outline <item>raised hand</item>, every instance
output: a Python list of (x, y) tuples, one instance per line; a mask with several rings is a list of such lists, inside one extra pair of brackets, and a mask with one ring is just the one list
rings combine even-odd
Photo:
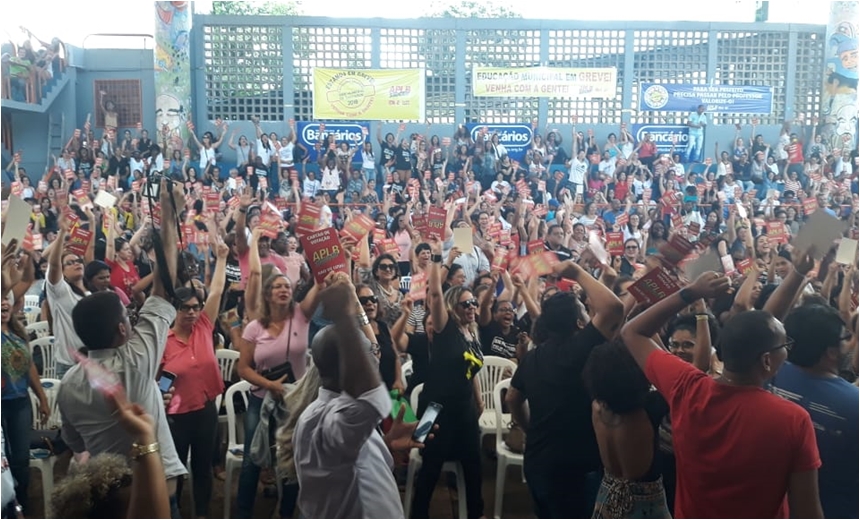
[(731, 289), (731, 280), (726, 276), (712, 271), (708, 271), (700, 275), (688, 288), (696, 299), (705, 298), (713, 298), (728, 293)]

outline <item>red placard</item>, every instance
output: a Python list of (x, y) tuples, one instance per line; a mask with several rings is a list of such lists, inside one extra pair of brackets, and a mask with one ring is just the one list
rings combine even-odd
[(382, 229), (375, 228), (372, 230), (373, 236), (372, 240), (373, 244), (381, 244), (386, 238), (386, 232)]
[(810, 197), (802, 200), (804, 215), (810, 215), (818, 209), (818, 203), (816, 197)]
[(748, 258), (745, 258), (735, 263), (736, 270), (744, 275), (745, 275), (753, 269), (754, 263), (752, 259)]
[(30, 252), (37, 251), (41, 251), (43, 248), (43, 238), (41, 233), (34, 233), (31, 224), (27, 230), (24, 238), (22, 242), (21, 247), (25, 250)]
[(623, 232), (608, 232), (606, 235), (606, 241), (605, 248), (610, 255), (615, 256), (621, 256), (624, 252), (624, 236)]
[(506, 247), (512, 244), (511, 230), (506, 230), (502, 229), (499, 234), (499, 244)]
[(548, 213), (548, 208), (543, 204), (536, 204), (534, 209), (533, 212), (534, 216), (541, 218), (546, 217)]
[(428, 215), (427, 228), (428, 236), (436, 236), (441, 240), (444, 236), (444, 227), (447, 216), (447, 213), (445, 209), (434, 206), (430, 206), (428, 210)]
[(393, 238), (386, 238), (380, 241), (379, 246), (382, 254), (390, 254), (399, 261), (400, 252), (399, 247)]
[(518, 192), (521, 196), (526, 197), (530, 196), (531, 192), (527, 182), (523, 179), (516, 182), (516, 188)]
[(306, 257), (315, 280), (319, 284), (323, 283), (326, 277), (333, 272), (339, 272), (348, 273), (347, 260), (344, 250), (334, 228), (330, 227), (304, 235), (299, 237)]
[(341, 230), (340, 235), (344, 237), (350, 237), (357, 243), (365, 237), (366, 237), (369, 232), (375, 228), (375, 222), (368, 216), (364, 214), (358, 214), (346, 223), (343, 229)]
[(518, 267), (517, 271), (526, 279), (538, 276), (544, 276), (553, 272), (553, 267), (559, 263), (558, 256), (553, 252), (545, 251), (538, 254), (532, 254), (522, 260)]
[(10, 186), (11, 194), (19, 197), (23, 190), (23, 185), (21, 182), (15, 181), (10, 184)]
[(66, 241), (66, 249), (80, 256), (84, 256), (87, 248), (92, 237), (93, 233), (78, 226), (73, 229), (69, 235), (68, 239)]
[(547, 250), (543, 241), (539, 239), (536, 240), (532, 240), (527, 243), (527, 251), (529, 255), (538, 254), (542, 253)]
[(417, 273), (412, 275), (410, 283), (410, 289), (409, 296), (414, 301), (422, 301), (426, 299), (427, 277), (426, 273)]
[(86, 179), (81, 181), (81, 188), (80, 188), (83, 192), (88, 193), (91, 191), (92, 186), (92, 182), (89, 180), (87, 180)]
[(196, 231), (195, 226), (191, 224), (183, 224), (180, 226), (182, 235), (182, 240), (184, 244), (188, 244), (193, 242)]
[(210, 192), (205, 194), (205, 207), (206, 211), (213, 212), (218, 212), (220, 205), (220, 197), (219, 193), (215, 192)]
[(86, 192), (82, 189), (77, 189), (72, 192), (78, 205), (82, 207), (88, 204), (90, 204), (90, 200)]
[(483, 194), (483, 198), (487, 201), (491, 203), (494, 203), (498, 201), (498, 198), (493, 190), (489, 189), (491, 190), (486, 190)]
[(64, 176), (69, 182), (74, 181), (75, 177), (75, 175), (74, 171), (70, 169), (66, 169), (65, 171), (64, 169)]
[(304, 202), (301, 207), (301, 210), (297, 216), (296, 235), (300, 237), (304, 235), (308, 235), (312, 233), (318, 228), (321, 210), (320, 206), (308, 202)]
[(655, 304), (678, 291), (680, 287), (671, 276), (669, 272), (662, 267), (656, 267), (647, 273), (628, 288), (628, 292), (635, 298), (637, 302), (647, 304)]
[(272, 212), (264, 212), (260, 219), (258, 226), (261, 228), (262, 235), (270, 238), (271, 239), (275, 239), (282, 227), (282, 219), (279, 214)]
[(623, 212), (623, 213), (617, 216), (615, 222), (616, 226), (620, 227), (619, 228), (624, 226), (628, 224), (629, 220), (629, 215), (627, 212)]
[(680, 193), (675, 191), (668, 191), (661, 197), (660, 201), (664, 206), (671, 207), (675, 205), (680, 199)]
[(575, 290), (579, 285), (576, 281), (565, 278), (561, 278), (556, 284), (557, 289), (561, 292), (571, 292)]
[(786, 242), (785, 227), (783, 223), (779, 221), (767, 221), (767, 236), (772, 244), (778, 244)]
[(420, 235), (425, 236), (427, 235), (428, 218), (427, 215), (422, 215), (416, 214), (412, 216), (412, 226)]
[(691, 236), (698, 236), (700, 233), (700, 229), (701, 227), (698, 221), (692, 221), (688, 226), (688, 231)]
[(663, 255), (663, 259), (670, 265), (676, 265), (688, 255), (695, 246), (685, 237), (677, 233), (671, 236), (668, 242), (660, 245), (659, 252)]
[(508, 264), (508, 252), (506, 248), (501, 247), (497, 247), (494, 251), (493, 259), (492, 264), (492, 269), (497, 270), (503, 270), (507, 268)]

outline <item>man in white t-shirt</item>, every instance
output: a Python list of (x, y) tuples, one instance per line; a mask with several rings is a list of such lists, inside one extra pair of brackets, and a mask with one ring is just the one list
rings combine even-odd
[(687, 158), (688, 162), (699, 162), (703, 149), (703, 143), (704, 129), (708, 123), (707, 117), (705, 113), (705, 105), (699, 105), (696, 111), (690, 113), (687, 122), (689, 129), (689, 140), (687, 150)]
[(576, 156), (571, 159), (570, 164), (570, 169), (568, 181), (575, 188), (572, 190), (574, 194), (583, 194), (587, 171), (589, 166), (589, 162), (586, 158), (586, 150), (578, 150)]

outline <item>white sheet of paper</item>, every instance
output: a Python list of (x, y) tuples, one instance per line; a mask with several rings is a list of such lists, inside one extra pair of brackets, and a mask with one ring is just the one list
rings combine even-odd
[(600, 263), (608, 266), (610, 262), (610, 256), (603, 244), (599, 236), (594, 232), (589, 232), (589, 248)]
[(743, 219), (747, 218), (748, 215), (745, 207), (741, 203), (737, 203), (736, 205), (737, 211), (738, 216)]
[(99, 191), (94, 200), (95, 204), (105, 209), (109, 209), (115, 206), (117, 197), (105, 191)]
[(471, 228), (453, 228), (453, 237), (454, 241), (453, 246), (458, 248), (463, 254), (468, 254), (472, 252), (473, 246), (473, 236)]
[(847, 238), (843, 238), (841, 241), (837, 250), (835, 261), (840, 264), (849, 265), (853, 263), (858, 253), (858, 240)]
[(7, 245), (12, 239), (16, 239), (19, 249), (22, 245), (25, 237), (32, 211), (32, 206), (18, 197), (10, 195), (5, 225), (2, 235), (2, 245)]
[(844, 224), (836, 218), (823, 211), (817, 211), (808, 217), (807, 221), (800, 229), (796, 237), (792, 242), (794, 249), (801, 252), (812, 246), (815, 246), (814, 258), (818, 260), (822, 259), (832, 246), (834, 241), (841, 237), (844, 228)]

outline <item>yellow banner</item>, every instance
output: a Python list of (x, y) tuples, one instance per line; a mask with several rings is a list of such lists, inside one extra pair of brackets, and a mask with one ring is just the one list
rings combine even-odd
[(341, 69), (313, 68), (313, 115), (316, 120), (395, 120), (424, 121), (424, 83), (421, 69)]
[(616, 68), (548, 68), (544, 67), (528, 68), (507, 68), (473, 67), (472, 89), (474, 97), (541, 97), (550, 98), (607, 99), (616, 97), (617, 73)]

